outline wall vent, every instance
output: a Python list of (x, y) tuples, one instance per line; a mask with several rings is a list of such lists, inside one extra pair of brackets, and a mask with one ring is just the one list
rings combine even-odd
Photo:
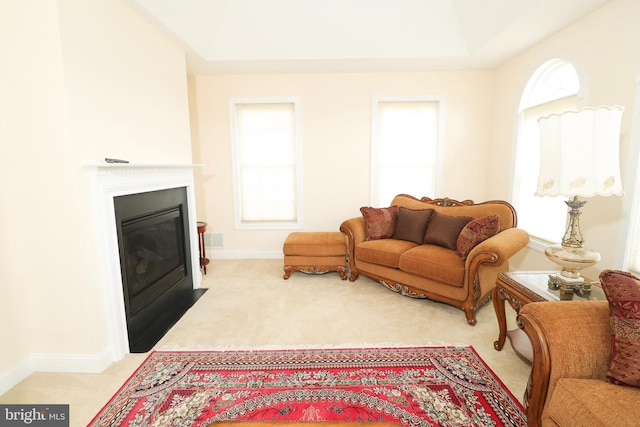
[(223, 234), (221, 233), (205, 233), (205, 246), (207, 247), (211, 247), (222, 248), (223, 246)]

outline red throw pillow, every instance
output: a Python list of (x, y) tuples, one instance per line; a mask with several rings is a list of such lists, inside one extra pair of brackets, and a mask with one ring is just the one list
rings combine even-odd
[(463, 228), (458, 237), (456, 246), (459, 257), (463, 260), (465, 260), (472, 249), (481, 242), (497, 234), (500, 230), (500, 221), (498, 215), (490, 215), (475, 219), (470, 222)]
[(365, 240), (378, 240), (392, 237), (395, 231), (398, 217), (398, 206), (390, 206), (392, 207), (384, 208), (362, 207), (360, 209), (365, 221), (365, 231), (366, 235)]
[(609, 310), (611, 330), (611, 358), (607, 378), (611, 382), (640, 388), (640, 278), (629, 273), (615, 270), (604, 270), (599, 277), (609, 304)]

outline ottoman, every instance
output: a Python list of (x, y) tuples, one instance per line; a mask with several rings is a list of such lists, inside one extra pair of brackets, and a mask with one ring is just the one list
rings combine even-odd
[(292, 232), (287, 238), (284, 243), (283, 249), (284, 255), (284, 279), (288, 279), (292, 271), (298, 271), (309, 274), (322, 274), (333, 271), (338, 271), (342, 280), (346, 280), (346, 249), (345, 236), (340, 232)]

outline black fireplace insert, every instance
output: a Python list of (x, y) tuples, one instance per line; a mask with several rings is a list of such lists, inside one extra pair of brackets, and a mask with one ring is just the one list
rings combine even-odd
[(187, 206), (187, 196), (185, 187), (176, 188), (115, 197), (114, 201), (125, 309), (130, 351), (135, 353), (148, 351), (184, 313), (197, 299), (203, 291), (193, 289), (193, 277), (189, 239), (190, 221)]

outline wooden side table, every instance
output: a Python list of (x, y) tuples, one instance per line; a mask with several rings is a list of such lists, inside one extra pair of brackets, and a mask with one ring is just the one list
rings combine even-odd
[(199, 262), (200, 268), (202, 268), (205, 275), (207, 271), (206, 267), (210, 261), (206, 257), (206, 251), (204, 241), (204, 234), (206, 230), (207, 224), (206, 222), (202, 222), (198, 221), (197, 224), (197, 228), (199, 244)]
[[(527, 360), (532, 361), (533, 355), (531, 344), (523, 330), (517, 329), (508, 332), (505, 309), (505, 301), (508, 301), (512, 308), (518, 312), (526, 303), (545, 301), (561, 301), (560, 290), (552, 290), (548, 288), (549, 275), (554, 275), (557, 271), (515, 271), (498, 274), (496, 284), (492, 294), (492, 298), (499, 328), (499, 337), (494, 343), (494, 348), (499, 351), (503, 348), (506, 338), (509, 337), (512, 346), (515, 351)], [(581, 297), (576, 294), (573, 299), (575, 301), (606, 300), (606, 296), (601, 288), (597, 285), (591, 287), (591, 294), (587, 297)]]

